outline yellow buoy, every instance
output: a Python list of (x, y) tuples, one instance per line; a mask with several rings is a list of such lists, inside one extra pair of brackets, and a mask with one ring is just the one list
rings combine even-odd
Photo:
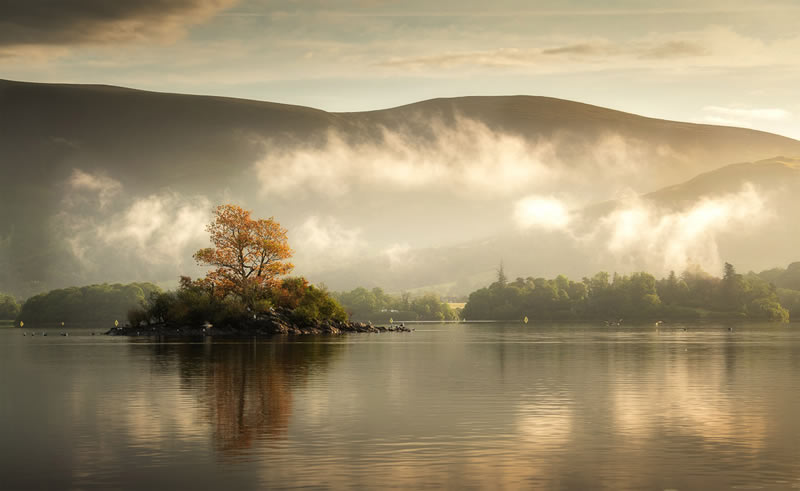
[(529, 319), (528, 318), (526, 315), (523, 320), (524, 323), (527, 324)]
[(24, 326), (24, 322), (22, 321), (20, 321), (19, 326), (22, 327)]
[(116, 319), (114, 323), (115, 327), (118, 327), (119, 325), (118, 319), (117, 321)]

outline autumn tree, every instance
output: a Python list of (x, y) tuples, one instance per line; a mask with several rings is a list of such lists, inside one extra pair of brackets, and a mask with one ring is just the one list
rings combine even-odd
[(287, 260), (293, 255), (287, 241), (286, 230), (272, 218), (266, 219), (251, 219), (251, 212), (235, 205), (227, 204), (219, 206), (215, 209), (213, 221), (206, 227), (214, 247), (200, 249), (193, 256), (199, 264), (216, 267), (208, 272), (204, 281), (217, 296), (224, 296), (230, 294), (236, 295), (249, 304), (265, 294), (276, 284), (279, 276), (287, 274), (294, 268)]

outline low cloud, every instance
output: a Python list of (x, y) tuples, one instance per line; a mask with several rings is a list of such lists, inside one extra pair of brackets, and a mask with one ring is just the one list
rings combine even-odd
[(410, 133), (383, 130), (382, 143), (349, 144), (338, 133), (330, 133), (323, 148), (274, 149), (268, 144), (267, 156), (255, 165), (264, 193), (287, 195), (304, 189), (333, 196), (345, 195), (353, 184), (385, 185), (385, 191), (418, 189), (434, 186), (459, 192), (481, 191), (491, 193), (516, 191), (532, 180), (548, 180), (552, 171), (546, 162), (555, 160), (551, 144), (531, 145), (522, 138), (496, 132), (479, 122), (461, 118), (453, 126), (435, 122), (431, 125), (436, 137), (428, 142)]
[(79, 169), (74, 169), (67, 182), (69, 188), (72, 192), (67, 194), (67, 199), (71, 205), (80, 200), (87, 200), (96, 199), (101, 208), (105, 208), (113, 197), (119, 193), (122, 187), (120, 182), (113, 179), (101, 173), (95, 174), (83, 171)]
[(331, 216), (315, 216), (309, 217), (298, 227), (288, 232), (295, 251), (295, 262), (301, 265), (306, 270), (311, 271), (322, 268), (330, 268), (332, 264), (339, 266), (352, 260), (365, 253), (368, 244), (364, 238), (360, 228), (349, 228), (341, 224), (338, 220)]
[(607, 216), (602, 222), (602, 227), (608, 234), (607, 250), (618, 259), (636, 264), (649, 264), (653, 270), (663, 272), (669, 269), (684, 270), (691, 264), (698, 264), (710, 270), (718, 270), (722, 262), (719, 252), (719, 241), (722, 234), (733, 231), (743, 233), (764, 223), (769, 216), (765, 200), (752, 186), (747, 185), (741, 191), (716, 198), (704, 198), (683, 211), (663, 213), (641, 202), (633, 202)]
[(579, 214), (566, 215), (567, 206), (561, 201), (551, 198), (529, 197), (517, 203), (515, 213), (518, 225), (528, 230), (559, 230), (564, 232), (565, 240), (569, 240), (583, 250), (587, 256), (601, 258), (604, 264), (612, 263), (624, 269), (644, 270), (660, 274), (673, 270), (682, 271), (695, 264), (709, 270), (720, 270), (723, 261), (720, 255), (720, 243), (725, 234), (735, 233), (739, 235), (757, 230), (774, 216), (770, 209), (767, 197), (758, 192), (754, 186), (746, 184), (739, 191), (715, 197), (704, 197), (678, 210), (666, 209), (632, 194), (622, 199), (614, 209), (588, 224), (578, 225), (581, 221)]
[(211, 204), (206, 198), (200, 197), (187, 199), (175, 193), (166, 192), (137, 199), (126, 209), (103, 220), (92, 233), (107, 246), (115, 247), (134, 255), (145, 263), (156, 264), (171, 264), (185, 262), (192, 252), (208, 241), (205, 227), (210, 217)]
[(570, 214), (566, 206), (559, 200), (552, 197), (529, 196), (518, 201), (515, 206), (514, 217), (519, 226), (523, 228), (537, 228), (553, 230), (564, 229), (569, 225), (571, 219)]
[[(471, 199), (487, 199), (519, 195), (524, 192), (564, 187), (583, 194), (585, 202), (614, 195), (620, 186), (648, 187), (663, 181), (669, 170), (657, 165), (656, 160), (671, 152), (670, 148), (627, 139), (612, 133), (590, 137), (563, 134), (533, 142), (523, 137), (495, 130), (481, 122), (458, 116), (453, 123), (433, 122), (425, 126), (433, 138), (423, 138), (415, 131), (382, 129), (381, 143), (350, 143), (336, 132), (329, 133), (323, 145), (288, 149), (266, 142), (264, 157), (254, 165), (264, 195), (297, 198), (308, 196), (344, 197), (357, 189), (386, 194), (432, 189), (442, 196), (451, 195), (467, 196)], [(586, 171), (600, 177), (589, 182), (586, 178)], [(580, 153), (580, 157), (566, 157)]]
[(407, 267), (413, 263), (414, 257), (409, 244), (407, 243), (397, 243), (386, 248), (382, 251), (382, 255), (389, 261), (389, 270), (395, 270), (403, 267)]
[(152, 0), (118, 1), (78, 0), (62, 1), (37, 1), (12, 1), (0, 2), (0, 47), (45, 46), (61, 47), (65, 45), (86, 44), (100, 44), (133, 41), (171, 40), (181, 37), (188, 26), (206, 21), (221, 11), (234, 5), (239, 0)]
[[(54, 219), (56, 231), (85, 271), (91, 271), (103, 267), (106, 277), (116, 277), (116, 272), (125, 268), (152, 267), (155, 272), (166, 267), (177, 271), (180, 267), (193, 264), (190, 258), (194, 251), (206, 245), (208, 241), (204, 226), (209, 222), (212, 205), (206, 197), (186, 197), (174, 192), (168, 191), (131, 199), (123, 204), (111, 205), (108, 197), (115, 195), (122, 190), (122, 185), (109, 177), (96, 175), (76, 170), (67, 181), (69, 191), (62, 204), (62, 210)], [(93, 194), (96, 201), (87, 201)]]

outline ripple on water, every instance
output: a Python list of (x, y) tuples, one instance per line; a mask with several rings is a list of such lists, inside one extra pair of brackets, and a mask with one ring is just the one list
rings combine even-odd
[[(5, 442), (0, 451), (0, 472), (11, 489), (34, 483), (41, 488), (143, 488), (171, 482), (177, 487), (356, 488), (418, 487), (471, 488), (684, 489), (800, 487), (800, 422), (795, 414), (800, 404), (800, 337), (797, 332), (772, 326), (738, 327), (734, 336), (713, 326), (695, 327), (681, 333), (636, 326), (615, 330), (585, 326), (493, 325), (431, 325), (408, 336), (356, 336), (286, 341), (174, 343), (81, 336), (36, 338), (0, 336), (0, 423)], [(41, 463), (41, 472), (25, 471), (32, 460)]]

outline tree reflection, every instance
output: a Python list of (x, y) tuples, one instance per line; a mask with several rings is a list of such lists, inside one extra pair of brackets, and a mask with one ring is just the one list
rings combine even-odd
[(195, 393), (206, 414), (212, 433), (213, 444), (217, 450), (226, 455), (246, 454), (259, 441), (267, 442), (284, 439), (287, 434), (292, 412), (292, 391), (305, 383), (311, 374), (329, 364), (341, 345), (319, 340), (310, 340), (301, 342), (212, 342), (192, 344), (153, 344), (155, 369), (163, 369), (177, 361), (182, 387)]

